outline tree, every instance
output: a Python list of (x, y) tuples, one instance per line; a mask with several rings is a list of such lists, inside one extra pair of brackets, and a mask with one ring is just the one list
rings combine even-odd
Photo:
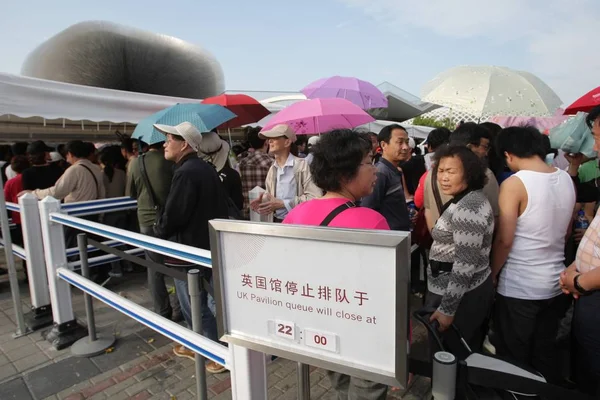
[(412, 124), (420, 126), (426, 126), (435, 128), (444, 127), (453, 130), (456, 128), (456, 124), (449, 118), (438, 119), (431, 117), (417, 116), (419, 117), (415, 117)]

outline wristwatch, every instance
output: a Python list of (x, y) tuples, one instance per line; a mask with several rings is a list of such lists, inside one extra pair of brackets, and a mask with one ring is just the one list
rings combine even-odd
[(583, 274), (579, 274), (574, 277), (573, 281), (575, 289), (582, 295), (587, 295), (593, 292), (591, 291), (593, 290), (585, 290), (579, 283), (579, 277)]

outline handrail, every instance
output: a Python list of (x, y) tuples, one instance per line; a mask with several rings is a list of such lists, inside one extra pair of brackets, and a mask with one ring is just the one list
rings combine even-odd
[(206, 250), (144, 235), (119, 228), (111, 227), (99, 223), (86, 220), (80, 218), (59, 213), (50, 213), (50, 221), (77, 229), (109, 239), (117, 240), (123, 243), (185, 261), (198, 265), (208, 267), (212, 267), (210, 251)]
[(159, 315), (94, 283), (72, 271), (66, 268), (58, 268), (56, 272), (58, 277), (112, 307), (161, 334), (183, 345), (187, 348), (201, 354), (205, 357), (229, 369), (231, 368), (229, 360), (230, 354), (228, 348)]
[[(26, 261), (26, 254), (24, 248), (13, 243), (11, 247), (12, 247), (12, 253), (21, 259)], [(3, 239), (1, 237), (0, 239), (0, 247), (5, 247), (5, 243)]]
[[(89, 267), (95, 267), (93, 266), (103, 265), (111, 262), (118, 261), (122, 259), (121, 257), (110, 254), (105, 254), (105, 255), (94, 257), (88, 259), (88, 263)], [(131, 255), (139, 256), (144, 254), (144, 249), (131, 249), (129, 250), (125, 250), (124, 252)], [(68, 266), (71, 270), (75, 270), (81, 267), (81, 261), (75, 261), (73, 262), (69, 262)]]
[(137, 201), (133, 198), (126, 196), (118, 197), (103, 199), (77, 202), (62, 204), (61, 207), (62, 210), (67, 210), (75, 208), (87, 207), (91, 206), (108, 205), (121, 202), (128, 201)]
[(20, 212), (20, 208), (19, 204), (10, 202), (6, 202), (6, 209), (10, 211), (19, 212)]
[[(111, 240), (102, 242), (104, 244), (111, 247), (117, 247), (123, 245), (123, 243), (119, 241), (115, 240)], [(76, 247), (72, 248), (70, 248), (66, 249), (66, 253), (67, 257), (78, 255), (79, 255), (79, 249)], [(100, 250), (91, 245), (87, 245), (87, 251), (88, 253), (97, 251)]]

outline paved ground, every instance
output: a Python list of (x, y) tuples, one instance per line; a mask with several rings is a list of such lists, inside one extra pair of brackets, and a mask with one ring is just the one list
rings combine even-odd
[[(175, 357), (172, 352), (172, 342), (98, 301), (94, 302), (97, 326), (100, 333), (117, 335), (118, 339), (113, 351), (89, 359), (71, 357), (69, 349), (56, 351), (37, 332), (14, 340), (12, 336), (15, 330), (15, 317), (8, 283), (0, 276), (0, 399), (31, 400), (51, 399), (55, 400), (108, 399), (159, 399), (182, 400), (195, 398), (194, 361)], [(268, 364), (269, 399), (296, 399), (296, 364), (288, 360), (278, 359)], [(121, 280), (109, 283), (108, 288), (137, 303), (146, 306), (150, 304), (145, 283), (145, 273), (134, 273)], [(336, 399), (323, 370), (312, 368), (311, 373), (311, 399)], [(208, 376), (209, 398), (218, 399), (231, 399), (229, 373)], [(398, 392), (390, 392), (389, 399), (427, 399), (430, 386), (429, 379), (417, 377), (408, 392), (403, 396)], [(76, 315), (81, 320), (85, 319), (82, 293), (75, 289), (73, 293), (73, 302)], [(28, 310), (28, 287), (22, 284), (23, 305), (24, 313)], [(424, 334), (416, 323), (413, 340), (422, 341)], [(4, 255), (0, 249), (0, 268), (4, 262)]]

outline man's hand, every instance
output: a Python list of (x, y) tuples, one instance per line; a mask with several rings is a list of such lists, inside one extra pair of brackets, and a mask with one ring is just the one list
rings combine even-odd
[(253, 211), (258, 212), (258, 209), (262, 202), (265, 192), (264, 192), (260, 194), (258, 198), (254, 200), (250, 203), (250, 207)]
[(580, 274), (576, 269), (575, 263), (574, 263), (566, 269), (560, 274), (559, 283), (562, 291), (566, 294), (572, 294), (574, 298), (578, 298), (580, 293), (575, 289), (574, 284), (574, 278)]
[(589, 161), (589, 158), (585, 156), (581, 153), (572, 154), (570, 153), (565, 153), (564, 155), (567, 160), (569, 161), (570, 165), (579, 167), (579, 166), (587, 161)]
[(573, 232), (573, 238), (576, 244), (579, 244), (581, 241), (586, 231), (586, 229), (574, 229)]
[(274, 198), (269, 201), (260, 204), (257, 210), (258, 213), (262, 215), (269, 214), (274, 212), (277, 210), (285, 207), (284, 201), (276, 198)]
[(430, 322), (437, 320), (440, 326), (439, 329), (440, 333), (445, 331), (450, 327), (453, 322), (454, 318), (454, 316), (448, 316), (444, 314), (437, 310), (432, 314), (430, 318)]

